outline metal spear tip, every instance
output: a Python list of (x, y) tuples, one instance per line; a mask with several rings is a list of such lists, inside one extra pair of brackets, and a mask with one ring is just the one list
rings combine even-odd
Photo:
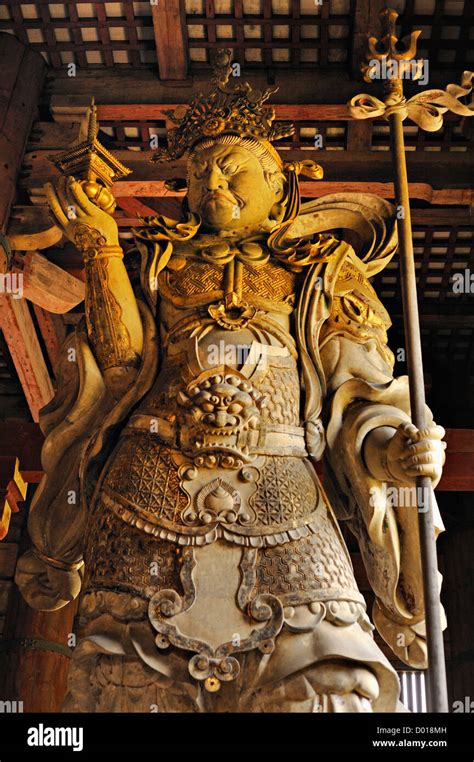
[(396, 21), (398, 17), (398, 13), (394, 10), (390, 8), (385, 8), (380, 13), (381, 27), (382, 35), (380, 40), (376, 37), (372, 35), (368, 35), (368, 47), (367, 60), (373, 59), (382, 60), (387, 58), (395, 60), (408, 60), (412, 59), (416, 56), (417, 48), (417, 40), (421, 33), (421, 30), (416, 30), (405, 36), (399, 40), (396, 33)]

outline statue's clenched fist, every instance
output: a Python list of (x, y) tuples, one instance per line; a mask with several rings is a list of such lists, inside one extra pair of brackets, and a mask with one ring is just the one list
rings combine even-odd
[(410, 422), (405, 422), (400, 424), (396, 430), (392, 427), (386, 426), (375, 428), (368, 434), (364, 443), (364, 459), (367, 467), (372, 476), (382, 481), (391, 481), (412, 485), (416, 484), (416, 477), (421, 476), (430, 477), (435, 488), (440, 479), (445, 459), (445, 452), (446, 444), (442, 440), (445, 434), (443, 427), (431, 423), (426, 429), (419, 430)]
[(77, 180), (73, 176), (60, 178), (56, 186), (48, 182), (44, 186), (49, 206), (56, 222), (66, 237), (80, 249), (84, 248), (82, 244), (82, 240), (89, 229), (99, 236), (102, 245), (111, 246), (118, 246), (118, 229), (117, 224), (113, 217), (90, 200)]
[(433, 425), (422, 430), (417, 429), (412, 423), (403, 423), (398, 428), (395, 434), (389, 443), (386, 451), (388, 472), (393, 476), (395, 481), (400, 481), (408, 483), (415, 483), (416, 477), (421, 476), (429, 477), (435, 486), (440, 480), (445, 459), (446, 442), (441, 441), (445, 435), (444, 428), (438, 425)]

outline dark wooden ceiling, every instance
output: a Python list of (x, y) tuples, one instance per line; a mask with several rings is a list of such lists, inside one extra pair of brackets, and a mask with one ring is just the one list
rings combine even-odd
[[(235, 50), (235, 60), (245, 67), (281, 68), (348, 67), (351, 63), (351, 56), (358, 18), (357, 0), (198, 0), (184, 0), (183, 7), (191, 70), (209, 65), (209, 51), (224, 44)], [(71, 61), (82, 67), (155, 67), (158, 61), (151, 2), (48, 2), (44, 0), (7, 0), (0, 2), (0, 30), (13, 32), (23, 42), (39, 50), (51, 66), (58, 70)], [(394, 1), (390, 4), (400, 12), (400, 29), (404, 35), (413, 28), (421, 28), (423, 33), (419, 54), (430, 59), (430, 66), (437, 68), (468, 68), (473, 61), (471, 26), (472, 22), (472, 3), (468, 0), (408, 0), (400, 2)]]

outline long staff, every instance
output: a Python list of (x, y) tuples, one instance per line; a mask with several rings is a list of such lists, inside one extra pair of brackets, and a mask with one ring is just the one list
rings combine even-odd
[[(402, 40), (405, 49), (401, 50), (396, 35), (396, 20), (398, 15), (394, 10), (387, 8), (380, 13), (383, 34), (380, 43), (375, 37), (368, 37), (367, 63), (361, 67), (366, 81), (382, 79), (384, 87), (384, 102), (366, 94), (355, 96), (347, 106), (353, 118), (364, 119), (382, 116), (389, 122), (400, 249), (400, 271), (410, 395), (411, 415), (414, 425), (420, 430), (426, 428), (426, 412), (422, 357), (408, 182), (403, 129), (403, 121), (408, 117), (417, 123), (419, 127), (431, 131), (439, 129), (443, 123), (442, 114), (449, 110), (464, 116), (474, 116), (474, 111), (457, 100), (471, 91), (472, 72), (464, 72), (462, 86), (448, 85), (447, 90), (432, 90), (421, 92), (407, 102), (403, 93), (403, 79), (410, 75), (415, 81), (420, 78), (426, 61), (415, 61), (417, 38), (421, 32), (416, 31)], [(433, 492), (430, 478), (421, 476), (416, 479), (418, 512), (428, 656), (427, 703), (430, 711), (447, 713), (448, 707), (445, 663), (438, 581), (438, 572), (433, 514)]]

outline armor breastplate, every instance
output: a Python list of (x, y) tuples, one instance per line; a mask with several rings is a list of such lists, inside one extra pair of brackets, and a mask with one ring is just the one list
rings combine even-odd
[(185, 244), (178, 245), (168, 265), (158, 276), (158, 289), (161, 297), (179, 307), (205, 306), (213, 302), (218, 304), (222, 301), (235, 306), (240, 303), (267, 311), (278, 311), (288, 314), (293, 310), (297, 279), (297, 275), (270, 258), (261, 245), (253, 244), (261, 253), (253, 256), (240, 249), (232, 250), (225, 258), (213, 253), (213, 249), (219, 248), (219, 243), (210, 246), (208, 241), (220, 241), (222, 246), (222, 239), (207, 237), (203, 240), (194, 240), (192, 250)]
[[(296, 275), (266, 257), (257, 265), (238, 249), (232, 260), (225, 263), (204, 260), (205, 248), (202, 255), (179, 251), (159, 277), (159, 287), (167, 328), (162, 346), (164, 355), (159, 375), (152, 389), (130, 420), (129, 428), (150, 431), (166, 444), (181, 451), (198, 465), (208, 456), (220, 459), (225, 456), (239, 466), (261, 455), (284, 455), (300, 457), (307, 455), (303, 429), (299, 420), (300, 386), (296, 346), (293, 338), (277, 319), (278, 312), (286, 314), (292, 310)], [(245, 357), (227, 358), (234, 349), (237, 356), (245, 349)], [(182, 314), (183, 303), (189, 308)], [(210, 349), (217, 356), (212, 359)]]

